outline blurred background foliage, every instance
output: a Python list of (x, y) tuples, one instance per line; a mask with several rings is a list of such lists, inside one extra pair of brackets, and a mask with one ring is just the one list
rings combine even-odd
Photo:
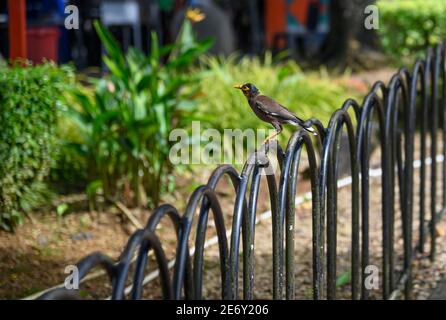
[(445, 39), (446, 35), (446, 1), (442, 0), (379, 0), (377, 3), (379, 10), (379, 27), (378, 32), (381, 46), (385, 53), (400, 63), (402, 59), (406, 62), (412, 61), (414, 57), (423, 55), (427, 47), (436, 44)]
[(210, 47), (211, 41), (196, 42), (191, 35), (190, 23), (186, 20), (183, 31), (174, 45), (158, 46), (158, 40), (155, 33), (152, 34), (151, 50), (148, 56), (133, 47), (124, 55), (117, 42), (109, 32), (98, 23), (94, 23), (96, 30), (107, 52), (103, 59), (110, 72), (109, 76), (98, 79), (89, 79), (89, 86), (80, 85), (70, 93), (69, 97), (74, 104), (66, 113), (77, 125), (82, 137), (81, 141), (71, 143), (87, 160), (90, 193), (95, 193), (95, 189), (101, 188), (106, 198), (110, 200), (123, 200), (129, 206), (145, 206), (148, 202), (152, 206), (158, 205), (164, 187), (169, 185), (167, 179), (172, 170), (168, 157), (170, 149), (169, 134), (173, 129), (183, 127), (190, 123), (196, 108), (195, 94), (197, 96), (200, 73), (189, 73), (190, 69), (198, 57)]
[(59, 154), (59, 139), (57, 133), (58, 114), (63, 102), (62, 93), (73, 79), (73, 74), (70, 68), (64, 67), (60, 68), (50, 62), (35, 67), (29, 66), (25, 68), (22, 62), (11, 66), (1, 65), (0, 72), (0, 138), (0, 227), (7, 230), (11, 230), (23, 221), (23, 214), (45, 203), (50, 194), (46, 185), (45, 180), (49, 174), (51, 167), (55, 165)]
[[(225, 129), (272, 129), (269, 125), (259, 120), (251, 111), (244, 96), (232, 86), (237, 83), (253, 83), (265, 94), (271, 96), (304, 119), (317, 118), (326, 126), (332, 113), (349, 97), (359, 100), (366, 92), (359, 90), (348, 74), (332, 77), (324, 67), (304, 71), (293, 59), (283, 59), (286, 54), (240, 55), (234, 54), (227, 57), (205, 55), (213, 41), (196, 41), (190, 22), (186, 20), (174, 44), (159, 46), (155, 34), (151, 39), (149, 55), (131, 47), (125, 54), (110, 32), (96, 23), (95, 28), (107, 52), (102, 61), (109, 71), (101, 77), (87, 77), (79, 72), (75, 78), (73, 67), (48, 64), (36, 65), (0, 65), (0, 124), (2, 128), (0, 143), (0, 227), (8, 231), (23, 221), (23, 214), (48, 201), (51, 188), (59, 193), (86, 192), (92, 199), (101, 194), (106, 201), (122, 201), (127, 207), (155, 206), (162, 201), (164, 195), (175, 187), (175, 180), (182, 174), (184, 167), (173, 166), (168, 158), (172, 142), (168, 138), (171, 131), (176, 128), (190, 130), (192, 120), (201, 120), (201, 129), (214, 128), (221, 132)], [(383, 51), (393, 59), (411, 59), (444, 37), (445, 27), (446, 1), (428, 0), (378, 1), (380, 19), (379, 38)], [(294, 128), (289, 126), (279, 140), (284, 144)]]
[(280, 60), (280, 57), (273, 58), (272, 53), (266, 53), (263, 57), (249, 56), (239, 57), (234, 55), (227, 58), (207, 57), (201, 58), (203, 71), (206, 75), (201, 82), (201, 90), (205, 96), (200, 100), (199, 111), (204, 115), (208, 114), (214, 116), (208, 117), (210, 126), (221, 130), (228, 128), (252, 129), (261, 128), (271, 129), (271, 126), (261, 121), (252, 113), (243, 94), (238, 90), (234, 90), (233, 85), (237, 83), (254, 83), (261, 93), (272, 97), (305, 120), (315, 117), (327, 125), (332, 112), (339, 108), (347, 96), (358, 95), (348, 84), (339, 80), (335, 81), (328, 76), (327, 70), (323, 68), (319, 71), (304, 72), (294, 60)]

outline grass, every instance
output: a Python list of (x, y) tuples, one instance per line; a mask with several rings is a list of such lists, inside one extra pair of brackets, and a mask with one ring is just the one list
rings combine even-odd
[(203, 67), (207, 69), (207, 74), (201, 82), (201, 90), (204, 95), (200, 100), (199, 111), (211, 127), (221, 130), (227, 128), (251, 129), (264, 128), (270, 129), (272, 127), (258, 119), (249, 107), (244, 96), (240, 91), (233, 88), (233, 84), (251, 82), (257, 86), (262, 93), (272, 97), (303, 119), (318, 118), (326, 126), (332, 113), (341, 106), (348, 97), (358, 97), (358, 92), (350, 88), (344, 76), (334, 81), (323, 68), (318, 72), (305, 73), (294, 61), (278, 62), (274, 60), (271, 54), (267, 53), (262, 57), (251, 57), (245, 56), (239, 59), (236, 55), (228, 58), (207, 57), (202, 60)]

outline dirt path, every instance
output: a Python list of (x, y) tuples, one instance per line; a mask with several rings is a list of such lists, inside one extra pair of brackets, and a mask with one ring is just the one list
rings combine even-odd
[[(446, 276), (446, 218), (437, 224), (437, 253), (435, 262), (431, 263), (427, 253), (429, 252), (429, 241), (427, 238), (424, 254), (418, 253), (413, 265), (413, 299), (427, 299), (440, 280)], [(296, 285), (295, 290), (297, 299), (311, 299), (312, 264), (311, 249), (311, 203), (306, 202), (296, 208), (295, 249), (295, 260), (297, 264), (295, 269)], [(272, 231), (271, 218), (256, 225), (254, 299), (272, 299)], [(351, 257), (351, 186), (339, 189), (338, 196), (337, 275), (339, 279), (344, 278), (350, 274)], [(382, 262), (381, 183), (380, 178), (371, 178), (370, 186), (370, 264), (377, 266), (381, 270)], [(214, 246), (205, 250), (205, 265), (203, 295), (206, 299), (219, 299), (221, 295), (220, 277), (218, 259), (218, 248)], [(403, 267), (402, 253), (403, 241), (401, 217), (399, 210), (399, 198), (396, 196), (395, 249), (395, 278), (398, 279)], [(419, 193), (415, 191), (414, 206), (413, 241), (413, 247), (418, 240), (419, 212)], [(350, 299), (350, 281), (339, 285), (337, 289), (337, 297), (341, 299)], [(157, 283), (152, 283), (146, 289), (145, 298), (161, 298), (157, 290)], [(426, 218), (430, 217), (429, 209), (430, 197), (429, 191), (430, 169), (428, 165), (426, 184)], [(437, 195), (441, 195), (441, 170), (438, 164), (437, 189)], [(369, 293), (371, 299), (381, 299), (382, 295), (381, 290), (374, 290)], [(379, 167), (379, 152), (374, 154), (371, 166), (373, 168)], [(419, 190), (419, 169), (414, 171), (415, 189)], [(415, 160), (419, 158), (419, 150), (416, 150)], [(241, 265), (239, 274), (243, 274)], [(396, 299), (401, 299), (402, 295), (398, 295)], [(243, 287), (240, 280), (239, 288)], [(238, 296), (242, 297), (241, 290)], [(400, 191), (396, 190), (397, 196)], [(437, 210), (441, 209), (438, 204)]]
[[(102, 251), (117, 260), (132, 230), (125, 223), (123, 228), (122, 219), (110, 211), (95, 215), (85, 211), (71, 214), (61, 219), (57, 218), (54, 212), (46, 214), (35, 214), (32, 222), (18, 229), (15, 234), (0, 232), (0, 299), (21, 298), (62, 282), (65, 277), (64, 270), (67, 265), (76, 263), (80, 258), (94, 251)], [(311, 299), (311, 203), (306, 202), (296, 208), (295, 253), (296, 299)], [(433, 265), (425, 254), (420, 254), (414, 265), (414, 299), (426, 299), (442, 278), (446, 277), (446, 223), (444, 218), (438, 226), (437, 258)], [(272, 232), (271, 219), (267, 219), (256, 225), (254, 298), (259, 299), (272, 299)], [(350, 227), (351, 222), (350, 213), (351, 187), (345, 187), (338, 191), (338, 271), (336, 275), (345, 277), (350, 271), (351, 234)], [(381, 194), (373, 190), (381, 190), (380, 179), (370, 179), (371, 200), (370, 205), (370, 263), (381, 268)], [(218, 247), (214, 245), (205, 250), (205, 271), (203, 277), (203, 297), (207, 299), (219, 299), (221, 294), (218, 253)], [(86, 297), (95, 298), (104, 298), (109, 296), (111, 287), (103, 276), (81, 285), (81, 294)], [(233, 192), (227, 181), (223, 182), (218, 189), (228, 229), (232, 220)], [(176, 241), (170, 223), (162, 223), (157, 231), (160, 236), (169, 259), (173, 259)], [(158, 280), (154, 280), (144, 288), (144, 298), (161, 298)], [(173, 198), (165, 201), (178, 203), (180, 212), (185, 205), (184, 200), (190, 192), (182, 187), (183, 193), (176, 193)], [(269, 209), (266, 187), (262, 181), (259, 209), (258, 213)], [(395, 243), (397, 252), (401, 253), (402, 240), (401, 224), (398, 219), (396, 224)], [(349, 299), (350, 291), (348, 281), (337, 288), (337, 297)], [(191, 181), (205, 183), (210, 172), (206, 171), (200, 176), (191, 176), (189, 180), (184, 181), (184, 185), (189, 185)], [(417, 241), (418, 207), (419, 200), (416, 196), (414, 208), (414, 241)], [(308, 181), (302, 180), (299, 185), (298, 196), (309, 190)], [(372, 299), (380, 298), (380, 290), (369, 292)], [(216, 234), (211, 221), (208, 234), (209, 238)], [(138, 218), (145, 222), (149, 213), (144, 211)], [(401, 254), (396, 263), (397, 272), (401, 270)], [(419, 171), (415, 169), (415, 182), (417, 186)], [(372, 167), (379, 167), (379, 162), (372, 160)], [(430, 201), (426, 200), (426, 206), (428, 218)], [(437, 194), (442, 195), (439, 182)], [(380, 159), (377, 152), (372, 158)], [(436, 180), (440, 181), (440, 169)], [(430, 249), (427, 241), (426, 252)], [(153, 270), (153, 262), (148, 271)], [(427, 199), (430, 193), (426, 190)], [(418, 151), (415, 159), (419, 158)]]
[[(295, 254), (296, 267), (295, 271), (296, 283), (296, 299), (311, 299), (312, 264), (311, 245), (311, 210), (310, 204), (306, 203), (297, 208)], [(446, 223), (444, 219), (438, 226), (438, 230), (443, 236), (437, 238), (437, 259), (432, 265), (427, 255), (420, 254), (414, 265), (414, 299), (426, 299), (432, 290), (442, 278), (446, 276), (446, 247), (445, 243)], [(257, 225), (256, 229), (255, 252), (255, 266), (254, 299), (272, 299), (272, 229), (271, 220), (269, 219)], [(351, 227), (350, 208), (349, 204), (351, 192), (350, 188), (342, 188), (339, 193), (338, 230), (338, 242), (337, 275), (340, 277), (350, 273), (351, 253)], [(382, 261), (381, 256), (381, 197), (373, 195), (371, 199), (370, 214), (370, 264), (375, 265), (381, 270)], [(220, 278), (217, 246), (208, 249), (205, 255), (205, 266), (203, 296), (208, 299), (218, 299), (221, 295)], [(349, 282), (337, 287), (337, 297), (341, 299), (350, 299), (350, 293)], [(395, 237), (396, 252), (402, 253), (402, 238), (401, 223), (397, 223)], [(370, 299), (381, 299), (381, 290), (370, 291)], [(397, 258), (397, 272), (402, 270), (402, 259), (401, 254)], [(371, 184), (371, 190), (380, 187), (380, 182), (374, 179)], [(414, 242), (418, 238), (416, 232), (418, 223), (414, 223)], [(159, 297), (147, 293), (146, 297)], [(146, 291), (150, 293), (151, 287)], [(426, 251), (430, 250), (428, 245)]]

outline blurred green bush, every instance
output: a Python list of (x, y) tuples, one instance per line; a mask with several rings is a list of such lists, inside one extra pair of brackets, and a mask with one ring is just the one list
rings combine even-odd
[(130, 48), (127, 54), (123, 53), (113, 36), (96, 21), (95, 28), (107, 52), (103, 59), (110, 71), (110, 75), (100, 79), (90, 79), (90, 86), (79, 86), (71, 92), (69, 99), (74, 102), (68, 113), (70, 119), (76, 123), (81, 139), (70, 144), (87, 160), (89, 185), (86, 192), (91, 196), (101, 189), (107, 199), (114, 201), (124, 199), (125, 203), (132, 206), (150, 205), (156, 206), (164, 189), (169, 185), (168, 176), (172, 169), (168, 158), (171, 144), (168, 138), (171, 131), (176, 128), (180, 128), (189, 123), (196, 106), (194, 97), (197, 93), (200, 74), (189, 72), (195, 60), (211, 46), (211, 41), (196, 42), (191, 34), (192, 30), (190, 23), (186, 20), (181, 34), (174, 45), (159, 46), (156, 34), (152, 34), (151, 49), (148, 57), (135, 48)]
[(56, 160), (58, 152), (57, 124), (58, 118), (58, 104), (62, 103), (62, 92), (72, 76), (71, 70), (67, 68), (58, 68), (55, 64), (47, 63), (36, 66), (27, 65), (25, 68), (21, 62), (10, 67), (5, 64), (0, 66), (0, 209), (0, 227), (7, 230), (11, 230), (23, 220), (23, 214), (41, 204), (48, 197), (48, 190), (44, 181)]
[[(190, 23), (186, 22), (175, 45), (159, 46), (155, 35), (152, 36), (152, 47), (148, 56), (132, 48), (125, 55), (108, 31), (96, 23), (95, 28), (107, 51), (104, 61), (111, 74), (99, 79), (89, 77), (87, 84), (75, 83), (72, 69), (48, 64), (24, 68), (18, 65), (13, 67), (1, 66), (0, 71), (0, 124), (2, 128), (0, 144), (0, 227), (10, 230), (23, 219), (23, 213), (42, 203), (48, 190), (44, 182), (51, 170), (51, 181), (77, 186), (85, 182), (88, 195), (93, 197), (100, 189), (108, 200), (123, 200), (126, 205), (157, 205), (162, 194), (172, 188), (173, 167), (168, 158), (172, 143), (168, 136), (174, 128), (190, 129), (192, 120), (201, 120), (202, 128), (229, 129), (270, 129), (269, 125), (260, 121), (252, 112), (242, 94), (233, 88), (234, 83), (252, 82), (265, 94), (270, 95), (304, 119), (315, 117), (327, 124), (332, 112), (340, 107), (347, 97), (358, 97), (357, 88), (342, 77), (334, 80), (325, 71), (304, 73), (294, 61), (275, 61), (270, 53), (260, 57), (236, 57), (223, 58), (203, 56), (212, 41), (195, 42)], [(286, 133), (280, 139), (287, 139)]]
[[(326, 125), (333, 112), (340, 107), (347, 97), (357, 97), (358, 93), (344, 81), (342, 77), (334, 81), (322, 68), (320, 72), (304, 73), (295, 61), (289, 60), (282, 62), (274, 61), (272, 55), (268, 53), (261, 57), (253, 57), (245, 56), (241, 58), (234, 56), (227, 58), (207, 57), (202, 59), (206, 74), (201, 83), (201, 90), (205, 96), (200, 100), (199, 111), (208, 121), (211, 127), (222, 130), (226, 128), (253, 129), (261, 128), (272, 129), (270, 125), (258, 119), (248, 105), (245, 97), (240, 91), (233, 88), (233, 84), (251, 82), (257, 86), (261, 93), (270, 96), (294, 112), (302, 119), (317, 118)], [(293, 126), (284, 126), (294, 130)], [(286, 141), (286, 134), (282, 138)]]
[[(48, 181), (51, 188), (62, 194), (86, 190), (85, 189), (88, 183), (88, 163), (84, 155), (84, 151), (77, 147), (83, 143), (83, 137), (77, 125), (73, 120), (66, 116), (66, 112), (59, 112), (58, 122), (56, 135), (59, 142), (59, 151), (56, 162), (51, 169)], [(66, 98), (67, 94), (64, 94), (64, 102), (62, 110), (67, 110), (66, 103), (73, 103), (73, 101)], [(68, 92), (74, 88), (76, 84), (74, 84), (65, 92)]]
[(415, 56), (422, 56), (428, 46), (433, 45), (446, 38), (446, 1), (442, 0), (381, 0), (377, 2), (379, 10), (380, 23), (378, 32), (383, 50), (392, 57), (399, 60), (403, 59), (412, 61)]

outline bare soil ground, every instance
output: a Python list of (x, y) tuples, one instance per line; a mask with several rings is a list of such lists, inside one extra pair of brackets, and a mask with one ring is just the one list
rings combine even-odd
[[(66, 275), (63, 271), (67, 265), (73, 264), (86, 255), (95, 251), (102, 251), (117, 260), (134, 228), (113, 209), (109, 208), (102, 213), (77, 210), (59, 219), (53, 209), (34, 213), (24, 226), (18, 228), (15, 234), (0, 232), (0, 298), (5, 299), (23, 298), (46, 288), (62, 283)], [(311, 299), (311, 204), (306, 202), (296, 208), (295, 251), (296, 299)], [(442, 278), (446, 277), (446, 218), (437, 225), (437, 256), (435, 262), (431, 262), (426, 254), (418, 254), (418, 258), (414, 263), (414, 299), (426, 299)], [(256, 226), (254, 295), (255, 299), (272, 299), (272, 232), (271, 219), (265, 219)], [(337, 276), (344, 277), (350, 273), (351, 238), (351, 187), (344, 187), (338, 191), (338, 241)], [(370, 263), (381, 269), (381, 187), (379, 178), (372, 178), (370, 183)], [(207, 299), (218, 299), (221, 295), (221, 291), (218, 254), (218, 247), (214, 245), (205, 250), (205, 264), (203, 297)], [(210, 170), (202, 170), (198, 173), (184, 175), (178, 183), (178, 187), (171, 197), (166, 197), (164, 201), (177, 204), (179, 211), (183, 211), (193, 186), (205, 183), (210, 174)], [(104, 275), (82, 284), (81, 292), (86, 298), (104, 298), (109, 296), (111, 287)], [(222, 181), (218, 188), (227, 228), (231, 227), (234, 193), (228, 181)], [(172, 226), (166, 221), (159, 226), (158, 232), (169, 259), (173, 258), (176, 242)], [(396, 269), (397, 275), (402, 269), (402, 237), (398, 198), (396, 204), (397, 220), (395, 226)], [(158, 280), (156, 279), (147, 285), (144, 291), (144, 298), (161, 298)], [(414, 246), (418, 238), (419, 194), (415, 191), (414, 214)], [(264, 180), (262, 184), (258, 212), (269, 210), (267, 190)], [(347, 300), (350, 295), (349, 281), (339, 284), (336, 297)], [(299, 183), (298, 195), (302, 195), (309, 190), (309, 182), (302, 179)], [(144, 224), (151, 212), (146, 211), (134, 214)], [(441, 200), (441, 171), (438, 165), (437, 194)], [(426, 191), (426, 217), (430, 217), (429, 189), (427, 184)], [(371, 168), (379, 166), (379, 151), (373, 155)], [(215, 236), (215, 229), (211, 220), (209, 225), (208, 238)], [(380, 299), (380, 290), (370, 291), (370, 298)], [(415, 190), (419, 189), (419, 170), (415, 170)], [(425, 252), (429, 252), (429, 241), (426, 242)], [(431, 180), (427, 166), (427, 183)], [(415, 158), (420, 158), (418, 149)], [(442, 207), (437, 203), (437, 211)], [(148, 271), (153, 270), (153, 262)]]

